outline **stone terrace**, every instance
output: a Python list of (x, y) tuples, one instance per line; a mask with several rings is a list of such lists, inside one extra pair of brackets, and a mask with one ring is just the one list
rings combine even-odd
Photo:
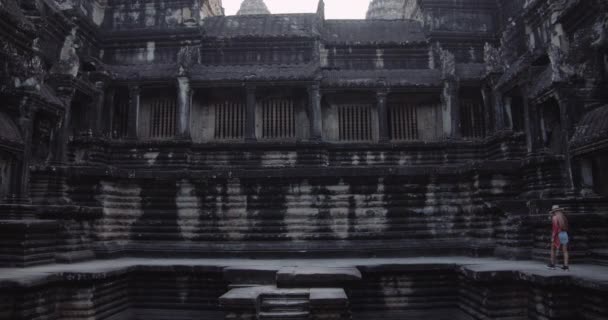
[(608, 315), (608, 267), (593, 265), (574, 265), (571, 271), (549, 270), (541, 263), (528, 261), (508, 261), (491, 258), (450, 257), (426, 258), (307, 259), (140, 259), (129, 258), (70, 264), (60, 264), (26, 268), (0, 268), (0, 315), (4, 319), (23, 319), (33, 312), (40, 314), (36, 319), (54, 319), (58, 316), (68, 316), (71, 320), (96, 316), (108, 319), (176, 319), (196, 317), (206, 319), (261, 319), (275, 314), (280, 319), (294, 319), (306, 313), (314, 319), (367, 319), (375, 318), (396, 319), (418, 316), (434, 319), (573, 319), (605, 319)]

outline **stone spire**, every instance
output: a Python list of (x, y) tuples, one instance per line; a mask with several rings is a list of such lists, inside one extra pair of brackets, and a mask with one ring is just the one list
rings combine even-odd
[(237, 15), (247, 15), (266, 14), (270, 14), (270, 12), (263, 0), (244, 0), (241, 5), (240, 9), (237, 13)]
[(388, 20), (399, 19), (403, 19), (404, 12), (405, 0), (373, 0), (370, 4), (366, 15), (367, 19), (384, 19)]

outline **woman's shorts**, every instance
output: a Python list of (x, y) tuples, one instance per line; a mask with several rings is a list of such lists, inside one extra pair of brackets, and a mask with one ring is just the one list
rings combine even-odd
[(563, 231), (558, 234), (559, 240), (561, 245), (567, 245), (569, 242), (569, 237), (567, 232)]

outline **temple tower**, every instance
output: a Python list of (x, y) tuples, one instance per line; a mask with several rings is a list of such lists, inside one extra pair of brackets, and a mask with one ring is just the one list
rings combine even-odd
[(242, 3), (237, 15), (250, 15), (265, 14), (269, 14), (271, 13), (264, 2), (264, 0), (244, 0)]
[(403, 0), (373, 0), (370, 4), (366, 16), (367, 19), (382, 19), (389, 20), (402, 19), (403, 17), (405, 1)]

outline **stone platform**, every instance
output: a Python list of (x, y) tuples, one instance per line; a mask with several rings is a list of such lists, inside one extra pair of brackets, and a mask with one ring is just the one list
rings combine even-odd
[(511, 261), (489, 258), (447, 257), (427, 258), (317, 259), (157, 259), (129, 258), (23, 268), (0, 268), (0, 319), (306, 319), (403, 319), (408, 318), (455, 319), (607, 319), (608, 266), (574, 264), (570, 272), (546, 269), (542, 263), (531, 261)]

